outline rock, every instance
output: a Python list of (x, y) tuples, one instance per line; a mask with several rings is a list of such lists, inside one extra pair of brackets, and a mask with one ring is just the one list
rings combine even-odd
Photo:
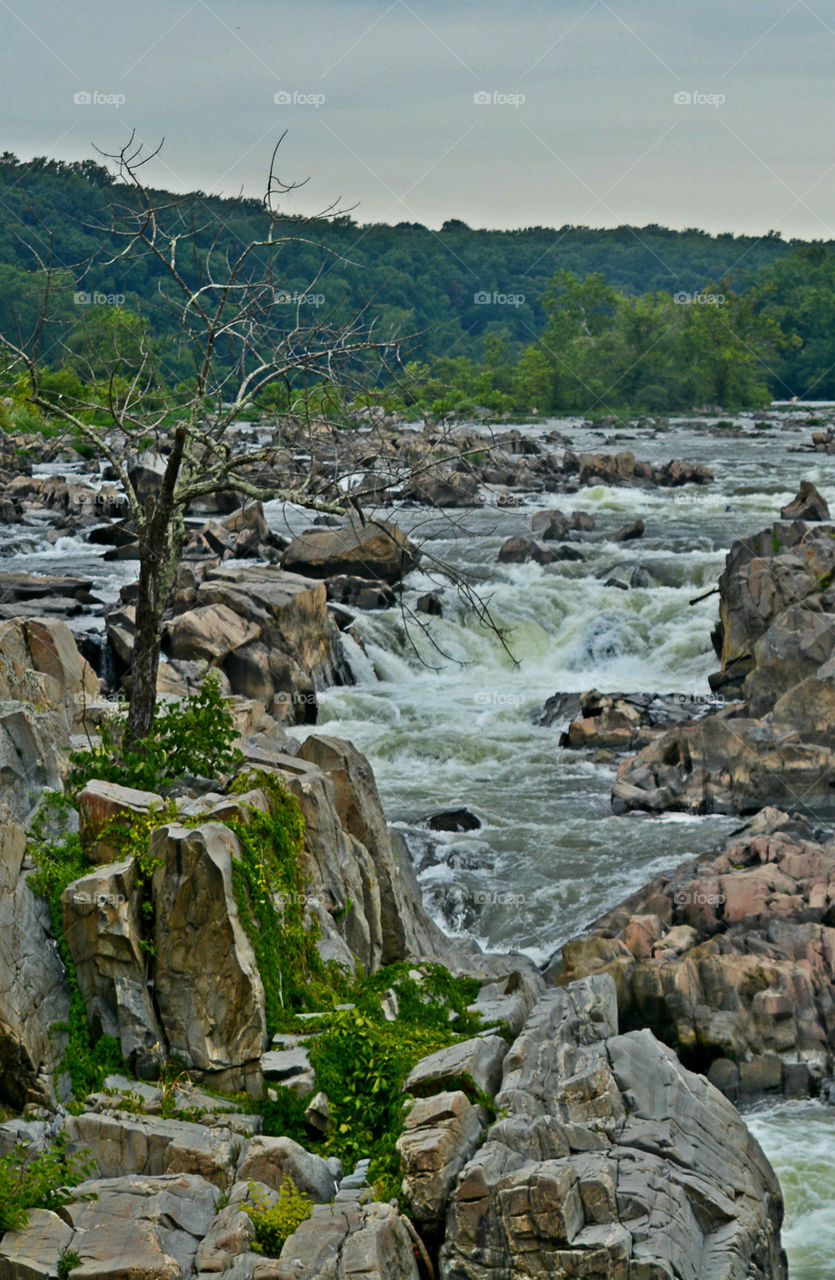
[(275, 1280), (361, 1280), (421, 1280), (415, 1255), (413, 1230), (393, 1205), (376, 1203), (364, 1205), (357, 1202), (339, 1203), (338, 1210), (324, 1205), (314, 1206), (313, 1214), (287, 1239), (273, 1274)]
[(305, 1123), (313, 1134), (320, 1138), (324, 1137), (330, 1132), (331, 1126), (330, 1106), (327, 1094), (320, 1090), (313, 1096), (305, 1109)]
[(208, 823), (191, 830), (173, 823), (152, 833), (148, 856), (161, 861), (153, 873), (155, 968), (155, 998), (170, 1050), (179, 1054), (185, 1065), (207, 1072), (224, 1072), (227, 1088), (237, 1069), (244, 1088), (246, 1064), (257, 1062), (266, 1046), (264, 991), (253, 949), (240, 923), (232, 885), (232, 864), (241, 854), (236, 836), (220, 823)]
[(404, 1091), (421, 1098), (448, 1088), (462, 1088), (495, 1094), (501, 1081), (502, 1063), (508, 1050), (506, 1042), (497, 1036), (478, 1037), (445, 1047), (420, 1060), (411, 1071), (404, 1085)]
[(440, 1255), (440, 1275), (448, 1280), (493, 1280), (497, 1275), (562, 1276), (568, 1280), (601, 1276), (689, 1276), (718, 1280), (750, 1274), (785, 1280), (787, 1266), (778, 1241), (782, 1204), (777, 1178), (732, 1106), (704, 1080), (685, 1070), (646, 1030), (619, 1035), (613, 1023), (615, 994), (610, 976), (578, 983), (538, 1004), (505, 1062), (503, 1087), (496, 1100), (504, 1114), (488, 1130), (484, 1142), (459, 1175), (451, 1197)]
[(476, 1150), (486, 1125), (487, 1116), (483, 1107), (473, 1105), (462, 1091), (442, 1093), (417, 1101), (408, 1113), (403, 1131), (396, 1143), (403, 1171), (403, 1189), (410, 1215), (421, 1231), (437, 1231), (443, 1223), (451, 1191), (463, 1166)]
[(362, 525), (351, 523), (337, 529), (310, 529), (292, 541), (284, 554), (282, 563), (285, 570), (314, 578), (329, 578), (341, 574), (393, 583), (406, 576), (419, 563), (420, 552), (395, 524), (374, 520)]
[(342, 575), (327, 579), (327, 596), (329, 603), (343, 604), (362, 609), (373, 609), (388, 608), (396, 604), (396, 597), (393, 590), (382, 580), (376, 581), (354, 575)]
[(534, 537), (542, 541), (562, 541), (567, 537), (571, 526), (569, 520), (560, 512), (556, 510), (546, 510), (534, 513), (531, 519), (531, 527)]
[(753, 647), (754, 668), (743, 681), (742, 691), (750, 714), (759, 718), (772, 710), (777, 699), (807, 676), (811, 675), (835, 653), (835, 613), (822, 613), (817, 601), (808, 598), (803, 604), (792, 605), (777, 616)]
[(204, 659), (213, 664), (220, 663), (231, 652), (260, 638), (261, 628), (256, 624), (240, 616), (223, 603), (204, 606), (190, 610), (171, 620), (166, 626), (173, 656), (189, 660)]
[(336, 1192), (336, 1181), (332, 1171), (324, 1159), (307, 1151), (298, 1143), (287, 1137), (276, 1138), (257, 1136), (251, 1140), (238, 1172), (238, 1179), (244, 1182), (251, 1179), (264, 1183), (278, 1192), (285, 1178), (290, 1175), (298, 1190), (317, 1203), (326, 1203), (332, 1200)]
[(830, 517), (828, 505), (813, 483), (804, 479), (800, 484), (798, 493), (793, 501), (781, 510), (780, 514), (783, 519), (789, 520), (828, 521)]
[[(95, 1037), (110, 1036), (117, 1040), (128, 1066), (140, 1076), (156, 1075), (165, 1060), (162, 1035), (149, 992), (146, 954), (141, 945), (147, 924), (142, 915), (142, 901), (138, 864), (128, 858), (71, 882), (62, 895), (63, 932), (75, 964), (78, 985), (85, 1003), (89, 1024)], [(110, 1169), (108, 1177), (119, 1171)]]
[(434, 592), (430, 592), (418, 597), (415, 606), (416, 611), (439, 617), (443, 615), (443, 608), (441, 598)]
[(617, 542), (624, 542), (634, 540), (642, 537), (645, 531), (644, 519), (638, 518), (620, 529), (612, 535), (612, 541)]
[(24, 831), (7, 810), (0, 812), (0, 936), (3, 940), (0, 950), (0, 1101), (21, 1110), (29, 1102), (54, 1106), (57, 1100), (53, 1076), (56, 1061), (62, 1056), (67, 1036), (53, 1029), (69, 1017), (69, 992), (62, 964), (49, 935), (49, 916), (44, 904), (34, 896), (22, 871), (27, 840)]
[(560, 985), (604, 968), (616, 981), (620, 1021), (627, 1027), (646, 1026), (678, 1052), (686, 1065), (711, 1069), (711, 1079), (730, 1095), (780, 1087), (791, 1093), (804, 1083), (807, 1091), (828, 1074), (835, 1059), (835, 1026), (831, 1015), (830, 986), (835, 976), (835, 930), (829, 922), (831, 887), (835, 882), (835, 841), (820, 842), (808, 825), (773, 808), (763, 810), (716, 854), (682, 864), (672, 874), (659, 877), (601, 918), (586, 935), (565, 945), (548, 973)]
[(649, 589), (659, 584), (648, 569), (642, 564), (631, 562), (624, 562), (601, 572), (598, 576), (605, 578), (605, 585), (625, 590), (634, 589)]
[(412, 477), (400, 495), (405, 501), (415, 502), (441, 508), (456, 507), (470, 507), (480, 505), (479, 484), (475, 476), (449, 470), (442, 467), (425, 467)]
[[(450, 944), (425, 911), (408, 848), (391, 837), (370, 763), (352, 744), (318, 733), (301, 743), (296, 761), (320, 771), (321, 784), (310, 775), (309, 786), (299, 780), (295, 785), (307, 817), (305, 843), (309, 880), (314, 894), (320, 893), (338, 911), (350, 893), (355, 913), (363, 913), (366, 923), (360, 932), (368, 934), (367, 969), (417, 956), (450, 963)], [(361, 868), (365, 863), (361, 850), (367, 851), (371, 873), (368, 879), (362, 873), (356, 885), (345, 875), (352, 862), (347, 848), (342, 860), (333, 858), (332, 848), (345, 847), (346, 835), (361, 846), (352, 845)], [(330, 803), (343, 833), (327, 835), (334, 817), (325, 815), (324, 804)], [(351, 948), (362, 960), (362, 951)]]
[(177, 1280), (192, 1273), (198, 1243), (205, 1235), (215, 1216), (216, 1187), (197, 1175), (171, 1174), (158, 1177), (123, 1177), (83, 1182), (76, 1190), (77, 1197), (60, 1211), (75, 1233), (69, 1247), (80, 1255), (82, 1263), (81, 1277), (86, 1273), (104, 1280), (124, 1280), (127, 1272), (133, 1280)]
[(569, 526), (572, 530), (583, 531), (593, 531), (596, 525), (596, 520), (593, 514), (584, 511), (576, 510), (571, 515), (569, 522)]
[(499, 563), (526, 563), (531, 560), (543, 565), (550, 563), (559, 558), (553, 551), (540, 545), (532, 539), (518, 536), (509, 538), (503, 543), (499, 551), (498, 558)]
[(467, 808), (458, 808), (441, 811), (430, 816), (426, 821), (426, 825), (433, 831), (459, 832), (477, 830), (481, 828), (482, 824), (481, 820)]
[(107, 1115), (92, 1113), (66, 1116), (61, 1127), (69, 1152), (82, 1153), (94, 1162), (101, 1178), (154, 1177), (169, 1173), (197, 1175), (224, 1191), (234, 1180), (236, 1150), (241, 1144), (229, 1131), (194, 1123), (152, 1116)]
[(164, 804), (161, 795), (122, 786), (115, 783), (99, 780), (90, 780), (78, 796), (80, 835), (89, 861), (103, 864), (117, 860), (120, 855), (120, 843), (106, 834), (111, 824), (130, 829), (136, 819), (147, 819), (153, 811), (162, 811)]
[(161, 488), (167, 461), (162, 455), (151, 450), (144, 450), (134, 459), (128, 462), (128, 477), (142, 506), (148, 498), (156, 498)]
[(684, 695), (660, 695), (649, 693), (625, 694), (621, 693), (601, 694), (595, 689), (579, 695), (554, 695), (545, 705), (540, 723), (547, 725), (564, 720), (566, 715), (572, 715), (567, 730), (560, 738), (560, 745), (576, 749), (637, 750), (659, 737), (668, 726), (701, 719), (720, 710), (725, 705), (722, 696), (708, 695), (697, 699)]
[(47, 600), (51, 597), (59, 597), (76, 600), (86, 603), (89, 599), (92, 580), (68, 575), (61, 576), (5, 572), (0, 572), (0, 600), (4, 603), (27, 603), (32, 601)]
[(0, 1237), (0, 1277), (4, 1280), (49, 1280), (58, 1274), (58, 1265), (61, 1255), (68, 1247), (73, 1237), (73, 1229), (54, 1211), (37, 1208), (30, 1211), (27, 1226), (20, 1230), (7, 1232)]
[[(198, 1246), (195, 1257), (195, 1269), (198, 1275), (223, 1273), (230, 1280), (235, 1273), (236, 1260), (240, 1259), (244, 1266), (251, 1261), (254, 1269), (256, 1255), (250, 1253), (256, 1230), (254, 1223), (247, 1213), (236, 1205), (227, 1204), (217, 1215), (210, 1225), (206, 1234)], [(248, 1274), (248, 1270), (238, 1273), (240, 1280)]]

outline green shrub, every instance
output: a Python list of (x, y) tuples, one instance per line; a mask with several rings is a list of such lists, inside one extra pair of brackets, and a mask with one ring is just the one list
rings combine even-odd
[(60, 1254), (56, 1270), (58, 1280), (68, 1280), (69, 1275), (73, 1270), (81, 1265), (82, 1260), (79, 1254), (75, 1250), (65, 1249)]
[(266, 1203), (258, 1194), (254, 1186), (250, 1186), (250, 1204), (243, 1207), (255, 1226), (256, 1230), (254, 1247), (257, 1252), (262, 1252), (270, 1256), (278, 1257), (285, 1242), (305, 1220), (311, 1216), (313, 1208), (311, 1200), (301, 1193), (291, 1177), (286, 1175), (279, 1189), (279, 1198), (272, 1207), (267, 1207)]
[(26, 1147), (20, 1146), (0, 1160), (0, 1232), (23, 1229), (28, 1224), (29, 1210), (33, 1208), (56, 1209), (73, 1198), (73, 1188), (94, 1172), (94, 1165), (89, 1161), (87, 1152), (71, 1155), (66, 1154), (64, 1141), (60, 1139), (54, 1146), (30, 1158)]
[(238, 734), (232, 717), (221, 694), (218, 675), (212, 673), (206, 677), (198, 693), (179, 703), (161, 703), (155, 708), (152, 732), (129, 751), (120, 749), (127, 717), (115, 717), (101, 726), (101, 745), (71, 756), (74, 767), (69, 779), (70, 786), (80, 790), (92, 777), (140, 789), (155, 790), (169, 785), (187, 773), (214, 778), (235, 768), (243, 757), (235, 745)]

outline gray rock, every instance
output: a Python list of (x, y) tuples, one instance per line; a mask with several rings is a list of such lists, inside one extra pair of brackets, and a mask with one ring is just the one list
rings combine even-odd
[(153, 1177), (169, 1173), (195, 1174), (222, 1189), (234, 1182), (234, 1172), (240, 1141), (224, 1131), (194, 1123), (158, 1117), (121, 1114), (84, 1113), (65, 1117), (61, 1128), (71, 1152), (89, 1151), (102, 1178), (116, 1178), (131, 1174)]
[(483, 1134), (487, 1118), (484, 1108), (472, 1104), (462, 1091), (436, 1094), (416, 1102), (409, 1112), (404, 1129), (397, 1142), (403, 1173), (403, 1193), (408, 1204), (410, 1215), (420, 1229), (437, 1231), (444, 1221), (450, 1193), (463, 1166), (474, 1152)]
[(408, 1220), (402, 1217), (392, 1205), (376, 1203), (365, 1205), (348, 1201), (333, 1207), (316, 1205), (311, 1217), (301, 1224), (284, 1245), (274, 1275), (276, 1280), (413, 1280), (420, 1280)]
[(470, 1082), (476, 1089), (495, 1094), (501, 1082), (502, 1063), (508, 1051), (507, 1043), (497, 1035), (473, 1038), (441, 1049), (420, 1060), (411, 1071), (404, 1085), (404, 1091), (419, 1096), (462, 1087), (462, 1082)]
[(258, 1136), (252, 1139), (238, 1171), (238, 1181), (257, 1180), (278, 1191), (286, 1176), (290, 1175), (299, 1191), (318, 1203), (325, 1203), (333, 1199), (337, 1186), (337, 1180), (327, 1161), (307, 1151), (298, 1143), (287, 1137), (277, 1138)]
[(69, 1014), (69, 993), (62, 963), (48, 934), (49, 916), (44, 904), (34, 897), (22, 872), (26, 843), (25, 831), (11, 816), (8, 810), (0, 811), (0, 1012), (0, 1099), (19, 1109), (30, 1101), (55, 1106), (54, 1067), (65, 1046), (65, 1035), (52, 1032), (56, 1023), (65, 1022)]

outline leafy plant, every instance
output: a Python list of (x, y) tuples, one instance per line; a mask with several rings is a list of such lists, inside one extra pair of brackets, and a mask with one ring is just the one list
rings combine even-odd
[(198, 692), (181, 702), (156, 704), (152, 733), (136, 743), (131, 750), (123, 750), (121, 746), (127, 719), (122, 715), (101, 724), (101, 745), (71, 755), (74, 767), (69, 780), (71, 786), (80, 790), (92, 777), (131, 787), (150, 790), (168, 786), (186, 774), (215, 778), (234, 769), (243, 757), (235, 745), (238, 734), (232, 717), (221, 694), (218, 675), (212, 673), (207, 676)]
[(28, 1222), (30, 1208), (40, 1208), (53, 1210), (73, 1199), (73, 1188), (94, 1172), (95, 1167), (89, 1158), (89, 1152), (69, 1154), (65, 1151), (65, 1139), (59, 1139), (53, 1146), (31, 1157), (26, 1146), (20, 1146), (4, 1157), (0, 1158), (0, 1232), (24, 1229)]
[(74, 1250), (65, 1248), (61, 1253), (58, 1260), (56, 1271), (58, 1280), (67, 1280), (72, 1270), (80, 1266), (82, 1262), (80, 1255)]
[(305, 1220), (311, 1216), (313, 1209), (311, 1200), (300, 1192), (292, 1178), (287, 1174), (280, 1186), (276, 1203), (270, 1208), (254, 1186), (250, 1184), (249, 1197), (250, 1203), (243, 1206), (256, 1228), (254, 1250), (278, 1258), (286, 1241)]

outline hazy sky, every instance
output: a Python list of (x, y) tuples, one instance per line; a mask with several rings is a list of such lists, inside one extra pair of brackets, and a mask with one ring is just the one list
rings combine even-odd
[(283, 129), (282, 177), (311, 180), (288, 207), (312, 213), (340, 195), (359, 221), (419, 221), (435, 228), (452, 216), (477, 226), (660, 224), (759, 234), (773, 228), (788, 236), (835, 238), (835, 0), (748, 0), (732, 5), (715, 0), (565, 0), (561, 3), (496, 0), (142, 0), (70, 0), (2, 0), (3, 149), (75, 160), (118, 147), (133, 128), (146, 143), (166, 142), (152, 179), (170, 188), (261, 195), (272, 145)]

